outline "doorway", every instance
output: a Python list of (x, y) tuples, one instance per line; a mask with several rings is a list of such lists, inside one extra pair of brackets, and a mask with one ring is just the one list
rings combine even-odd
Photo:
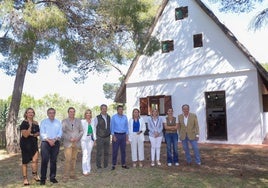
[(226, 113), (226, 104), (225, 91), (215, 91), (211, 92), (205, 92), (206, 105), (206, 109), (207, 129), (207, 139), (212, 140), (227, 140), (227, 127), (226, 118), (227, 120)]

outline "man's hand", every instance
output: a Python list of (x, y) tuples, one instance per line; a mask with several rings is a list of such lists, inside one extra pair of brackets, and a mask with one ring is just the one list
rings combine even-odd
[(75, 138), (71, 138), (70, 141), (73, 142), (77, 142), (77, 139)]
[(51, 139), (47, 139), (47, 141), (51, 147), (55, 145), (55, 140)]
[(117, 139), (115, 135), (112, 135), (112, 139), (115, 143), (117, 140)]

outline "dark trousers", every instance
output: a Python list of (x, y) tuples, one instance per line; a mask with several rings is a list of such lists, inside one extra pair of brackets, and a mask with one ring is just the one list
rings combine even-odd
[(126, 163), (126, 134), (114, 134), (114, 135), (116, 138), (116, 142), (113, 141), (112, 144), (113, 151), (112, 152), (112, 162), (113, 166), (115, 166), (117, 162), (117, 157), (119, 148), (120, 148), (121, 158), (121, 165), (125, 165)]
[(56, 167), (58, 152), (59, 154), (60, 142), (58, 141), (56, 141), (54, 146), (51, 147), (48, 142), (44, 141), (42, 141), (41, 146), (41, 180), (44, 181), (46, 180), (47, 170), (49, 160), (50, 162), (50, 180), (53, 179), (55, 179), (56, 175), (57, 165)]
[(103, 167), (106, 168), (108, 167), (109, 148), (110, 146), (110, 136), (109, 136), (105, 138), (97, 137), (96, 144), (97, 144), (96, 151), (97, 149), (96, 156), (96, 164), (97, 168), (101, 168), (101, 163), (102, 157), (103, 155)]

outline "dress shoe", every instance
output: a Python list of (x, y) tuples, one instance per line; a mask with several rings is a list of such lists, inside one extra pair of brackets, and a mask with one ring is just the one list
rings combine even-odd
[(40, 180), (40, 185), (45, 185), (46, 183), (46, 181), (44, 180)]
[(113, 165), (111, 170), (115, 170), (115, 165), (114, 167)]
[(125, 165), (122, 165), (122, 168), (127, 169), (129, 169), (129, 167)]
[(54, 183), (58, 183), (58, 181), (54, 178), (55, 179), (50, 179), (50, 182)]

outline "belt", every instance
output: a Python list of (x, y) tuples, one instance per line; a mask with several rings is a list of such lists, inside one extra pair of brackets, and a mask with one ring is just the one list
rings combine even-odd
[(127, 134), (125, 132), (123, 133), (114, 132), (114, 134), (117, 134), (122, 135)]

